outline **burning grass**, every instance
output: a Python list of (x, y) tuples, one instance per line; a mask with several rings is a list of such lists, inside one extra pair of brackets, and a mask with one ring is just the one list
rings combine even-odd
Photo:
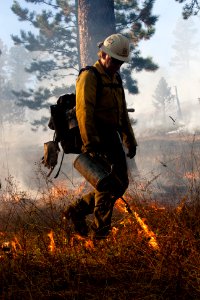
[(128, 213), (126, 204), (120, 198), (116, 203), (113, 218), (113, 227), (108, 239), (94, 243), (91, 239), (82, 238), (71, 231), (69, 224), (63, 222), (60, 216), (66, 202), (71, 201), (73, 197), (72, 192), (60, 187), (51, 189), (41, 195), (39, 201), (31, 199), (23, 193), (18, 193), (15, 185), (10, 181), (9, 194), (2, 192), (1, 197), (0, 226), (0, 241), (2, 246), (0, 257), (0, 289), (1, 299), (200, 299), (200, 217), (199, 212), (200, 204), (198, 191), (186, 196), (180, 199), (178, 205), (172, 207), (159, 204), (145, 197), (135, 189), (124, 196), (131, 209)]

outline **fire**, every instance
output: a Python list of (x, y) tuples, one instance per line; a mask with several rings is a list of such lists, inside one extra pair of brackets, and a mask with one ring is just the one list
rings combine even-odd
[[(86, 181), (81, 182), (77, 188), (70, 189), (66, 187), (66, 183), (62, 181), (59, 182), (55, 185), (57, 186), (53, 186), (50, 191), (50, 196), (53, 197), (54, 200), (59, 199), (67, 194), (72, 194), (74, 196), (78, 196), (82, 193), (84, 193), (88, 191), (89, 190), (89, 186), (88, 186)], [(75, 187), (73, 183), (72, 181), (73, 186)]]
[(88, 185), (88, 183), (86, 180), (84, 181), (81, 183), (80, 183), (78, 187), (73, 191), (74, 195), (79, 196), (81, 194), (86, 193), (90, 191), (90, 185)]
[(128, 212), (126, 208), (126, 206), (124, 202), (121, 198), (120, 198), (116, 201), (115, 206), (120, 212)]
[(52, 187), (52, 188), (50, 192), (51, 196), (55, 199), (58, 199), (64, 195), (68, 194), (67, 193), (67, 190), (63, 183), (61, 181), (58, 185), (57, 183), (57, 186)]
[(22, 196), (22, 195), (16, 193), (16, 194), (5, 193), (3, 196), (4, 199), (10, 201), (10, 200), (16, 202), (20, 202), (20, 199), (21, 201), (23, 197)]
[(12, 241), (11, 242), (12, 247), (16, 253), (17, 250), (17, 245), (19, 249), (22, 250), (22, 247), (17, 238), (18, 237), (14, 237), (14, 240)]
[(50, 242), (49, 247), (48, 247), (51, 253), (54, 253), (56, 248), (55, 245), (54, 236), (53, 235), (53, 231), (51, 230), (49, 234), (48, 232), (48, 237), (50, 238)]
[(183, 197), (176, 209), (176, 210), (179, 215), (182, 211), (185, 205), (185, 201), (186, 202), (188, 198), (187, 195)]
[[(129, 212), (135, 217), (140, 226), (144, 232), (147, 238), (150, 238), (149, 243), (149, 244), (153, 249), (158, 250), (159, 248), (158, 244), (156, 240), (156, 235), (155, 237), (154, 231), (153, 233), (139, 216), (136, 211), (132, 213), (131, 210)], [(118, 199), (117, 203), (116, 204), (117, 209), (121, 211), (122, 212), (128, 212), (127, 210), (127, 206), (125, 202), (121, 199)], [(122, 224), (122, 223), (123, 222), (119, 223)]]
[(77, 239), (79, 241), (83, 241), (84, 243), (85, 248), (89, 249), (94, 250), (95, 248), (93, 241), (89, 239), (87, 239), (83, 237), (78, 234), (76, 234), (72, 237), (71, 242), (71, 246), (75, 245), (74, 244), (74, 239)]
[(200, 178), (199, 173), (200, 172), (186, 172), (184, 175), (184, 177), (190, 180), (196, 180)]
[(149, 244), (149, 245), (153, 247), (156, 250), (160, 249), (159, 248), (154, 232), (152, 232), (144, 222), (135, 211), (134, 213), (135, 217), (137, 221), (145, 233), (145, 234), (149, 239), (150, 237)]
[(115, 227), (112, 227), (112, 234), (115, 235), (116, 235), (119, 229)]
[(94, 244), (92, 240), (88, 240), (85, 242), (85, 246), (86, 248), (94, 250), (95, 248)]

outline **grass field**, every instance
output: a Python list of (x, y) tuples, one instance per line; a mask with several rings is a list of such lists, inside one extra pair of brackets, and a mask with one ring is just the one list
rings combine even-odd
[[(88, 238), (84, 239), (74, 233), (71, 226), (61, 218), (61, 214), (66, 204), (83, 193), (84, 185), (75, 190), (68, 190), (58, 183), (53, 185), (50, 179), (46, 181), (46, 187), (38, 193), (37, 197), (33, 198), (25, 192), (19, 190), (18, 185), (12, 177), (7, 178), (7, 188), (1, 190), (0, 215), (0, 299), (130, 299), (150, 299), (178, 299), (182, 300), (195, 299), (200, 299), (200, 198), (198, 158), (198, 143), (192, 142), (193, 148), (188, 148), (183, 151), (182, 143), (180, 148), (171, 147), (167, 154), (161, 156), (152, 152), (147, 155), (148, 147), (144, 147), (138, 154), (140, 160), (145, 156), (154, 166), (157, 161), (161, 168), (154, 170), (148, 178), (141, 177), (132, 181), (124, 197), (131, 209), (131, 213), (127, 211), (126, 205), (121, 199), (117, 200), (113, 214), (112, 231), (107, 239), (95, 243)], [(89, 218), (88, 223), (93, 219)]]

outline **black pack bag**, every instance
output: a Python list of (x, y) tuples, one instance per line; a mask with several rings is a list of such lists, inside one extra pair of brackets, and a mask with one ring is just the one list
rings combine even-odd
[(48, 125), (50, 129), (55, 130), (54, 139), (57, 143), (60, 143), (63, 149), (64, 153), (68, 154), (69, 153), (73, 153), (77, 154), (81, 153), (82, 142), (78, 125), (76, 118), (75, 107), (75, 94), (66, 94), (59, 97), (56, 105), (51, 105), (50, 109), (51, 113), (51, 117)]

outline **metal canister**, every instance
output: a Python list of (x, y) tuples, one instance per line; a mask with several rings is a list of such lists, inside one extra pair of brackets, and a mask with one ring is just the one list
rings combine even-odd
[(108, 163), (106, 167), (105, 161), (104, 164), (100, 159), (93, 157), (88, 153), (81, 153), (75, 160), (74, 162), (74, 166), (83, 177), (96, 189), (101, 192), (104, 191), (109, 191), (110, 185), (110, 181), (111, 167)]
[(116, 175), (114, 171), (114, 166), (110, 164), (109, 163), (109, 162), (102, 158), (96, 157), (91, 156), (89, 153), (81, 153), (76, 159), (74, 162), (74, 166), (77, 170), (94, 188), (100, 192), (110, 192), (113, 196), (117, 197), (121, 197), (123, 194), (125, 190), (123, 184), (120, 180)]

